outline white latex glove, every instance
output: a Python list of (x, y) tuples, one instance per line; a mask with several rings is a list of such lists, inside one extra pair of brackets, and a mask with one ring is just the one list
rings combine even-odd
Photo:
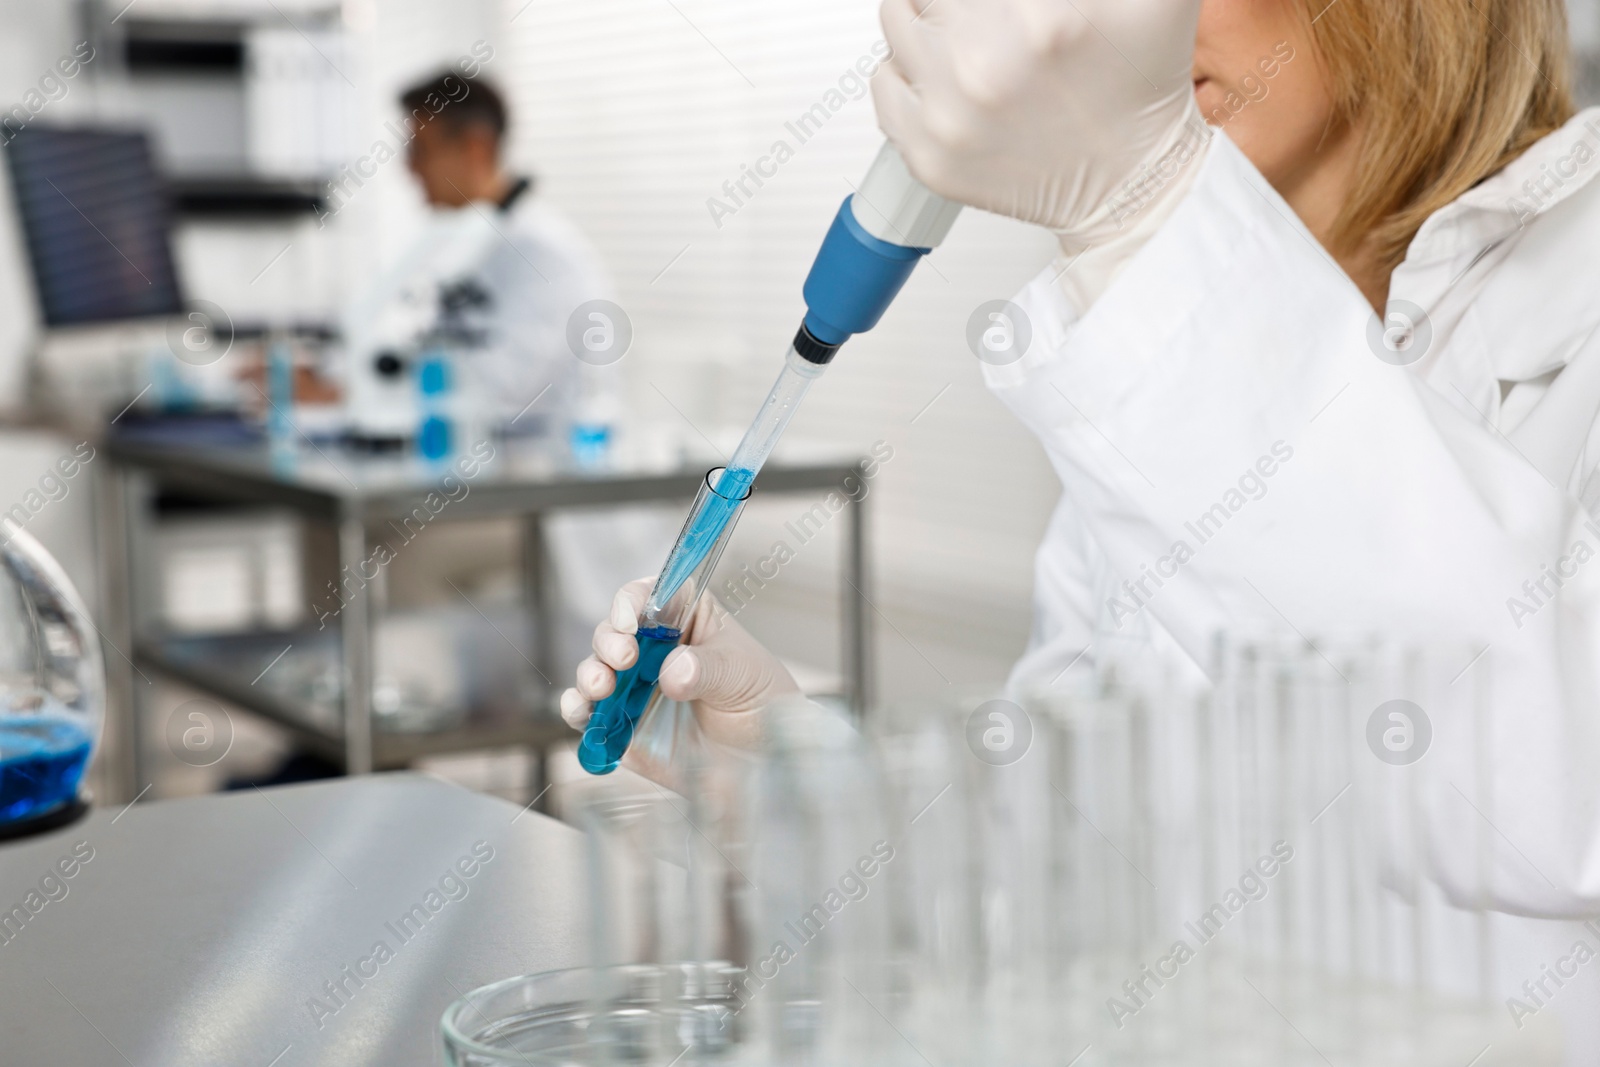
[[(671, 700), (690, 702), (703, 736), (713, 743), (739, 749), (754, 749), (761, 740), (761, 711), (776, 700), (801, 694), (800, 687), (777, 658), (743, 629), (713, 596), (700, 599), (679, 644), (665, 659), (657, 686)], [(594, 655), (582, 661), (576, 672), (576, 687), (564, 691), (559, 705), (565, 722), (580, 732), (586, 729), (593, 703), (610, 695), (615, 688), (616, 672), (632, 666), (637, 659), (636, 625), (656, 579), (648, 578), (630, 582), (617, 592), (609, 618), (596, 627), (592, 644)], [(643, 760), (636, 744), (625, 755), (621, 765), (660, 782), (672, 770), (653, 766)]]
[(1192, 93), (1192, 65), (1200, 0), (884, 0), (880, 14), (892, 57), (872, 83), (879, 124), (919, 180), (946, 198), (1053, 229), (1068, 255), (1107, 242), (1163, 197), (1209, 137)]

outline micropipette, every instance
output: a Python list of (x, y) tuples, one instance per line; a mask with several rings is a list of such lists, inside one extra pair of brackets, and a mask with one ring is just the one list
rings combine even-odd
[(579, 763), (592, 774), (605, 774), (615, 769), (632, 740), (636, 726), (658, 698), (656, 684), (663, 661), (678, 642), (757, 476), (813, 381), (821, 375), (845, 340), (876, 325), (921, 258), (944, 240), (959, 213), (960, 205), (939, 197), (913, 178), (897, 150), (885, 143), (856, 192), (844, 200), (831, 225), (803, 286), (807, 313), (785, 357), (784, 366), (755, 419), (725, 467), (708, 475), (638, 621), (638, 656), (635, 665), (618, 673), (614, 692), (595, 706), (579, 747)]

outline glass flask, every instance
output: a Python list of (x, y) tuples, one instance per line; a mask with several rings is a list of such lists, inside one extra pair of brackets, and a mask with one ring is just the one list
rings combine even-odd
[(104, 711), (104, 668), (94, 626), (78, 594), (57, 562), (27, 532), (7, 529), (0, 538), (0, 688), (0, 839), (41, 831), (70, 822), (87, 810), (82, 779), (99, 740)]

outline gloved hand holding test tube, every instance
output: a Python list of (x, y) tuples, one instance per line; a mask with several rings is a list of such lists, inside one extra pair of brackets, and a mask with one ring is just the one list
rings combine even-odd
[(961, 208), (917, 183), (892, 145), (885, 144), (857, 190), (840, 207), (802, 289), (808, 311), (772, 390), (726, 466), (709, 473), (639, 619), (637, 662), (617, 675), (613, 693), (595, 705), (578, 750), (580, 764), (592, 774), (607, 774), (618, 766), (642, 720), (660, 698), (656, 686), (663, 662), (677, 643), (733, 529), (758, 474), (813, 381), (821, 375), (846, 339), (874, 327), (922, 257), (944, 240)]

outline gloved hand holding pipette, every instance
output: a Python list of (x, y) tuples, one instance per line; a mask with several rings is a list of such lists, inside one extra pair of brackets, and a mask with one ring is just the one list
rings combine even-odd
[[(1079, 313), (1087, 310), (1165, 222), (1192, 185), (1211, 137), (1196, 101), (1192, 81), (1199, 0), (884, 0), (880, 19), (893, 55), (872, 81), (879, 125), (919, 181), (943, 198), (1046, 227), (1055, 233), (1064, 257), (1056, 281)], [(1235, 11), (1223, 17), (1236, 20), (1250, 17)]]
[[(753, 748), (760, 739), (760, 710), (782, 698), (801, 693), (798, 685), (778, 660), (758, 642), (713, 598), (702, 598), (682, 633), (682, 644), (663, 660), (658, 688), (667, 699), (690, 703), (703, 736), (710, 742), (733, 748)], [(619, 673), (635, 667), (639, 658), (637, 623), (657, 579), (633, 580), (618, 591), (608, 618), (597, 625), (593, 640), (593, 655), (579, 664), (575, 687), (563, 692), (560, 710), (566, 722), (578, 731), (587, 728), (594, 703), (613, 694)], [(666, 769), (650, 765), (650, 755), (632, 746), (622, 765), (659, 781)]]
[[(1153, 169), (1201, 120), (1191, 83), (1199, 0), (885, 0), (879, 13), (892, 56), (872, 82), (879, 124), (921, 183), (946, 198), (1054, 230), (1069, 255), (1104, 242), (1121, 232), (1131, 206), (1124, 203), (1128, 182)], [(1152, 184), (1139, 192), (1157, 196), (1161, 186)]]

